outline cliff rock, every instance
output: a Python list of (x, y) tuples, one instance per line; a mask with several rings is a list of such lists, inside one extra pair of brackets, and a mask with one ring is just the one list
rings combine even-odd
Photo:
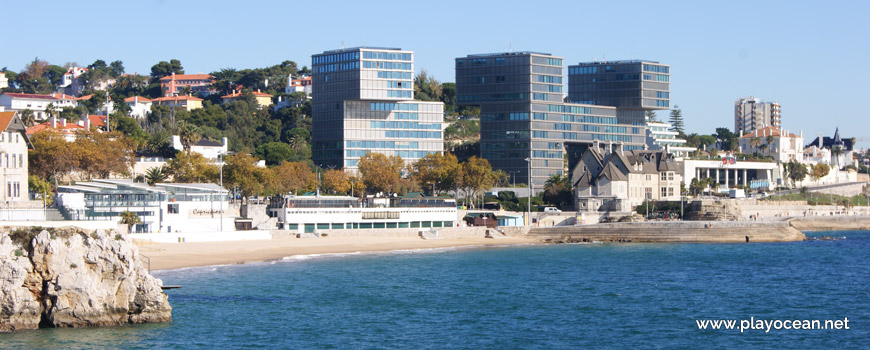
[(171, 320), (171, 310), (167, 295), (161, 291), (162, 281), (150, 275), (140, 260), (138, 250), (126, 235), (98, 230), (89, 233), (76, 228), (62, 228), (46, 230), (17, 229), (0, 234), (0, 331), (10, 331), (43, 327), (77, 327), (115, 325), (150, 322), (167, 322)]

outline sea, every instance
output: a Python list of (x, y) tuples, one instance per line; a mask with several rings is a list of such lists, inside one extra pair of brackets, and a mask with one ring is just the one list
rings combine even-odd
[[(461, 248), (368, 253), (296, 256), (269, 262), (192, 268), (155, 272), (167, 284), (180, 284), (183, 288), (167, 291), (173, 310), (172, 323), (79, 329), (44, 329), (0, 335), (0, 347), (19, 349), (580, 349), (732, 349), (755, 348), (800, 349), (868, 349), (870, 336), (870, 231), (808, 232), (809, 237), (833, 236), (837, 239), (782, 243), (719, 244), (578, 244)], [(785, 329), (783, 321), (814, 321), (839, 321), (842, 328), (847, 318), (849, 329)], [(699, 321), (734, 320), (736, 327), (747, 323), (747, 329), (700, 329)]]

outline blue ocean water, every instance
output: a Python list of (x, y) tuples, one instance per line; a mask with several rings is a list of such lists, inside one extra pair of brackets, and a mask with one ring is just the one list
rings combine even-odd
[[(175, 313), (172, 323), (85, 329), (45, 329), (0, 335), (0, 347), (9, 348), (244, 349), (281, 348), (319, 349), (442, 348), (477, 349), (652, 348), (748, 348), (833, 349), (866, 348), (870, 340), (870, 232), (828, 232), (845, 240), (783, 243), (724, 244), (608, 244), (556, 245), (417, 251), (371, 254), (312, 256), (273, 262), (175, 270), (156, 273), (167, 284), (183, 284), (183, 289), (167, 291)], [(750, 319), (849, 319), (850, 330), (720, 330), (699, 330), (695, 319)]]

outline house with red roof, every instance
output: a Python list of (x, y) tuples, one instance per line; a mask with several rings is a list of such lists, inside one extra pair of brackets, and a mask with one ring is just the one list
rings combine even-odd
[(767, 126), (742, 135), (738, 140), (742, 153), (772, 156), (777, 163), (784, 163), (794, 160), (800, 162), (804, 162), (804, 152), (803, 135), (802, 130), (799, 135), (791, 133), (776, 126)]
[(4, 92), (0, 94), (0, 106), (6, 111), (14, 111), (21, 112), (25, 110), (29, 110), (33, 113), (35, 120), (44, 120), (48, 117), (45, 111), (51, 104), (54, 110), (59, 111), (62, 109), (57, 105), (62, 101), (50, 95), (32, 94)]
[(168, 96), (166, 97), (162, 97), (151, 100), (153, 104), (165, 106), (175, 109), (183, 109), (187, 111), (190, 111), (195, 109), (202, 108), (202, 103), (203, 99), (195, 97), (189, 96)]
[(285, 93), (290, 94), (294, 92), (304, 92), (309, 99), (311, 97), (313, 80), (310, 76), (304, 75), (297, 79), (293, 79), (291, 74), (288, 78), (288, 84), (285, 88)]
[(214, 81), (213, 77), (208, 74), (177, 74), (173, 73), (169, 76), (167, 76), (160, 79), (161, 89), (163, 92), (163, 96), (177, 96), (182, 88), (186, 87), (190, 88), (190, 93), (194, 95), (205, 96), (218, 92), (211, 86)]
[[(252, 93), (256, 99), (257, 103), (260, 108), (264, 108), (272, 104), (272, 94), (262, 93), (259, 89)], [(233, 90), (233, 92), (227, 95), (221, 96), (224, 104), (234, 101), (243, 97), (245, 95), (240, 91)]]
[(131, 108), (130, 116), (138, 119), (142, 119), (146, 118), (151, 109), (153, 103), (150, 99), (140, 96), (134, 96), (123, 99), (125, 103)]
[(8, 79), (5, 74), (5, 72), (0, 72), (0, 89), (4, 88), (8, 88)]
[(25, 127), (16, 111), (0, 112), (0, 167), (3, 171), (0, 180), (0, 201), (5, 203), (27, 201), (29, 197), (28, 192), (28, 150), (34, 148), (25, 132)]

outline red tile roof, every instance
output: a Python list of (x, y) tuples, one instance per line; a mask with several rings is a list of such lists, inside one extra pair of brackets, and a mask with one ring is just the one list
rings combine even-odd
[(49, 95), (31, 94), (21, 93), (17, 93), (5, 92), (1, 94), (5, 94), (14, 98), (40, 99), (56, 100), (58, 99)]
[(176, 80), (211, 80), (214, 78), (209, 74), (175, 74), (174, 76), (172, 75), (166, 76), (160, 79), (160, 81), (171, 80), (174, 78)]
[(5, 131), (8, 127), (12, 120), (16, 112), (12, 111), (14, 112), (0, 112), (0, 131)]
[(768, 136), (781, 137), (779, 136), (788, 137), (799, 137), (793, 133), (789, 133), (785, 136), (782, 129), (772, 126), (768, 126), (757, 130), (757, 134), (755, 131), (748, 133), (744, 134), (741, 138), (753, 138), (755, 137), (764, 138)]
[[(75, 132), (79, 130), (84, 130), (84, 127), (75, 123), (69, 122), (66, 123), (66, 126), (61, 126), (60, 121), (55, 125), (57, 125), (56, 130), (66, 133), (71, 133)], [(41, 131), (51, 128), (51, 124), (49, 120), (48, 122), (43, 123), (32, 126), (26, 129), (26, 135), (32, 135)]]
[(88, 118), (90, 122), (90, 125), (94, 127), (105, 127), (106, 124), (105, 119), (106, 121), (106, 116), (96, 115), (88, 115)]
[(49, 95), (58, 99), (64, 100), (69, 99), (77, 99), (77, 97), (76, 96), (68, 95), (61, 93), (53, 93)]
[(138, 97), (138, 101), (141, 102), (150, 102), (153, 100), (145, 98), (141, 96), (132, 96), (134, 97), (129, 97), (124, 99), (124, 102), (135, 102), (135, 98)]
[[(243, 95), (243, 93), (239, 92), (235, 93), (233, 93), (226, 95), (220, 97), (222, 98), (234, 98), (239, 97)], [(264, 93), (257, 91), (251, 93), (255, 96), (266, 97), (272, 97), (272, 95), (270, 94)]]

